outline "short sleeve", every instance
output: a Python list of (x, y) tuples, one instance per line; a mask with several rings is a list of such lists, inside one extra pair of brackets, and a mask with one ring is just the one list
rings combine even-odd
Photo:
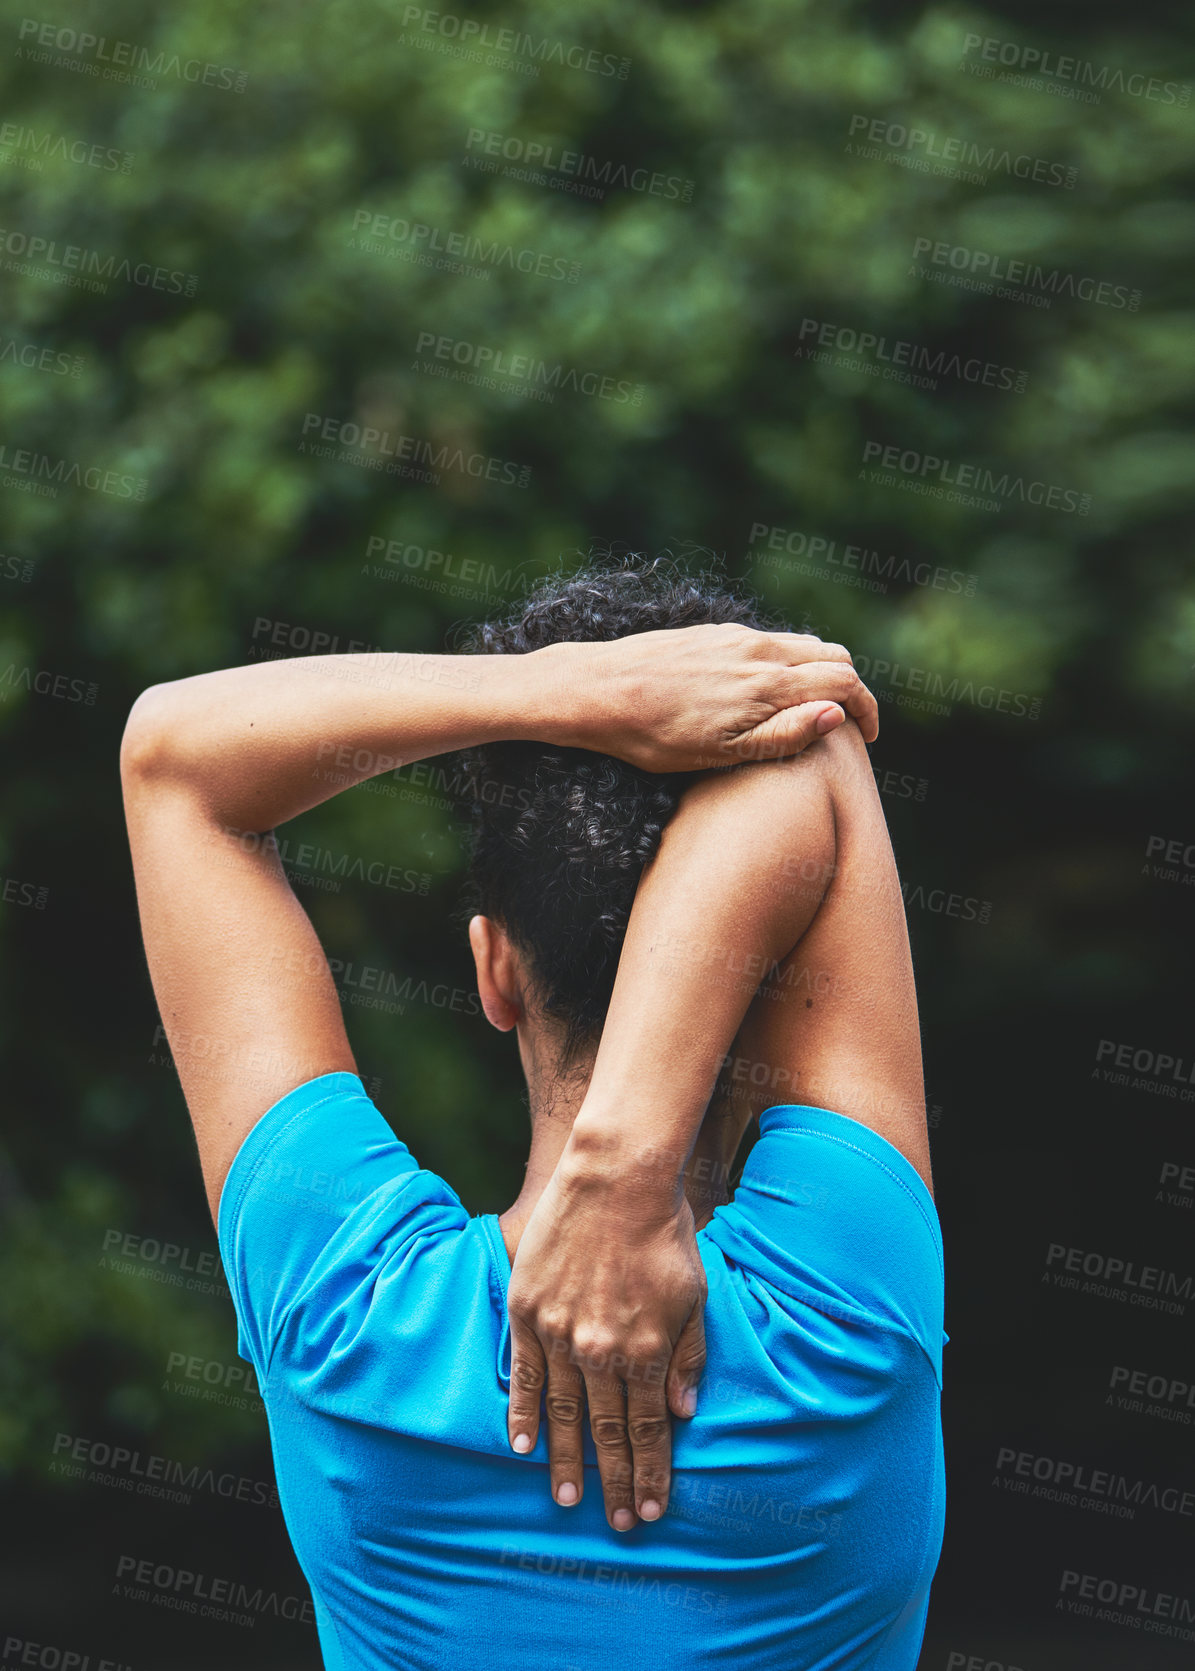
[(731, 1204), (718, 1209), (707, 1231), (726, 1257), (774, 1287), (829, 1315), (903, 1332), (922, 1346), (941, 1388), (944, 1306), (944, 1264), (941, 1231), (932, 1196), (915, 1168), (890, 1142), (859, 1121), (819, 1108), (780, 1104), (760, 1115), (760, 1136), (749, 1155)]
[(436, 1195), (451, 1194), (440, 1179), (421, 1170), (405, 1145), (396, 1137), (354, 1073), (334, 1071), (294, 1088), (263, 1115), (241, 1144), (225, 1180), (218, 1211), (218, 1242), (238, 1321), (238, 1349), (264, 1384), (277, 1340), (288, 1315), (317, 1271), (350, 1230), (358, 1244), (374, 1218), (392, 1232), (425, 1198), (429, 1181)]

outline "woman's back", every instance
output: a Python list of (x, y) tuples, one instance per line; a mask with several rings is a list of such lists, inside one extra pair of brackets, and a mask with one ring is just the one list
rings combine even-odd
[(942, 1330), (942, 1252), (934, 1205), (918, 1173), (885, 1139), (841, 1114), (790, 1104), (768, 1109), (736, 1193), (698, 1236), (709, 1281), (706, 1371), (696, 1418), (675, 1428), (673, 1501), (663, 1519), (618, 1537), (605, 1523), (593, 1451), (586, 1439), (587, 1491), (577, 1508), (560, 1509), (548, 1493), (545, 1438), (526, 1458), (511, 1453), (505, 1428), (510, 1346), (504, 1301), (510, 1263), (495, 1217), (469, 1218), (448, 1184), (417, 1166), (350, 1073), (333, 1073), (299, 1087), (262, 1117), (235, 1159), (220, 1206), (220, 1243), (241, 1322), (241, 1349), (257, 1367), (269, 1415), (281, 1498), (296, 1551), (313, 1590), (325, 1661), (332, 1671), (401, 1666), (433, 1671), (473, 1668), (501, 1648), (529, 1667), (598, 1671), (632, 1650), (659, 1666), (913, 1671), (942, 1534), (944, 1495), (939, 1412)]

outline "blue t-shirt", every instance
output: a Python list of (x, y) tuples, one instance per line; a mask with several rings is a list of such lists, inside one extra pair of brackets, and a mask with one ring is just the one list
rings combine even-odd
[(239, 1321), (239, 1352), (256, 1368), (268, 1415), (280, 1498), (297, 1557), (311, 1587), (327, 1671), (471, 1671), (507, 1656), (524, 1671), (605, 1671), (633, 1660), (661, 1671), (914, 1671), (943, 1533), (945, 1497), (940, 1414), (943, 1301), (942, 1239), (932, 1198), (916, 1171), (884, 1138), (839, 1113), (787, 1104), (766, 1111), (735, 1196), (697, 1236), (708, 1279), (707, 1366), (694, 1419), (674, 1424), (672, 1503), (663, 1519), (620, 1535), (607, 1526), (592, 1441), (586, 1433), (584, 1500), (566, 1509), (550, 1498), (545, 1427), (526, 1457), (507, 1444), (509, 1261), (495, 1215), (470, 1216), (444, 1179), (420, 1168), (350, 1072), (323, 1074), (280, 1099), (251, 1130), (232, 1164), (219, 1205), (219, 1242)]

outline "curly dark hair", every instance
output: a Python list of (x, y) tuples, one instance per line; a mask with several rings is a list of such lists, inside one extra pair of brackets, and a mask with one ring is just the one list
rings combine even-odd
[[(471, 867), (460, 919), (479, 911), (501, 923), (524, 958), (538, 1008), (563, 1026), (560, 1066), (566, 1066), (600, 1038), (635, 891), (687, 781), (687, 774), (655, 774), (604, 754), (527, 742), (503, 742), (461, 751), (461, 792), (471, 823)], [(462, 652), (497, 655), (525, 654), (558, 641), (605, 641), (651, 630), (714, 623), (737, 623), (764, 630), (783, 630), (783, 623), (762, 613), (757, 603), (714, 574), (685, 572), (670, 555), (649, 559), (631, 555), (588, 560), (581, 570), (542, 579), (506, 618), (477, 625), (460, 642)]]

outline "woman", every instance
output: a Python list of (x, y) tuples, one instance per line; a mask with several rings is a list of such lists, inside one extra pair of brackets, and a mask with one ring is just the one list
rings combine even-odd
[[(909, 1670), (916, 1664), (945, 1512), (940, 1423), (942, 1260), (929, 1171), (915, 996), (900, 890), (861, 732), (875, 736), (875, 710), (840, 648), (775, 631), (738, 598), (662, 566), (623, 566), (545, 583), (513, 620), (481, 631), (462, 657), (317, 657), (229, 670), (153, 688), (134, 705), (121, 758), (146, 955), (193, 1122), (246, 1356), (264, 1389), (283, 1511), (312, 1593), (328, 1667), (473, 1668), (500, 1646), (528, 1667), (603, 1668), (633, 1650), (658, 1666)], [(463, 748), (477, 827), (469, 933), (486, 1017), (517, 1036), (533, 1120), (525, 1184), (507, 1213), (469, 1218), (448, 1183), (420, 1168), (362, 1090), (326, 962), (266, 833), (329, 795), (322, 755), (347, 744), (358, 781), (401, 763)], [(760, 1132), (730, 1199), (735, 1152), (756, 1116)], [(669, 1479), (669, 1409), (680, 1418)]]

